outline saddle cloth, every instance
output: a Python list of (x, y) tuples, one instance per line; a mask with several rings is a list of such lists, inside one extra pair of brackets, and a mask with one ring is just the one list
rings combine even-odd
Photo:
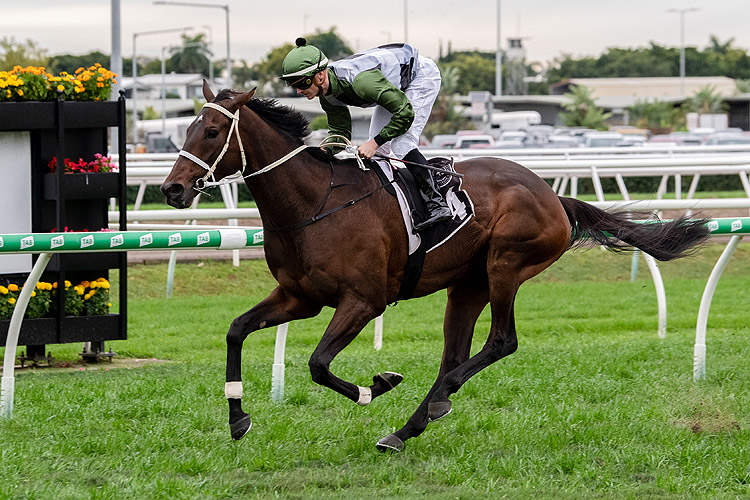
[[(434, 224), (420, 233), (415, 234), (411, 214), (412, 209), (407, 200), (422, 200), (417, 185), (407, 186), (402, 176), (398, 176), (392, 185), (401, 210), (405, 225), (409, 243), (409, 255), (413, 254), (423, 245), (427, 248), (426, 252), (432, 251), (447, 241), (461, 229), (470, 219), (474, 213), (474, 206), (468, 194), (462, 189), (462, 178), (447, 174), (433, 171), (433, 176), (439, 190), (446, 200), (454, 218)], [(400, 162), (383, 159), (377, 159), (375, 163), (380, 172), (391, 182), (394, 178), (394, 171), (406, 170), (405, 166)], [(455, 172), (452, 159), (442, 158), (433, 158), (429, 160), (431, 166)], [(408, 190), (409, 196), (405, 194)]]

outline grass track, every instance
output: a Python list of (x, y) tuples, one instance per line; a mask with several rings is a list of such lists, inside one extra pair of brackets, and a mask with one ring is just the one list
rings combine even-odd
[[(590, 498), (750, 498), (750, 383), (750, 345), (746, 307), (750, 277), (750, 250), (741, 245), (718, 287), (708, 324), (708, 380), (697, 384), (692, 382), (692, 347), (698, 306), (706, 278), (722, 247), (711, 246), (692, 259), (662, 264), (669, 310), (667, 339), (658, 339), (655, 294), (643, 260), (637, 282), (629, 282), (630, 258), (596, 250), (567, 254), (559, 263), (520, 289), (516, 309), (520, 346), (518, 352), (476, 375), (452, 398), (455, 412), (408, 443), (401, 455), (379, 454), (374, 441), (402, 425), (423, 398), (437, 371), (442, 346), (441, 323), (446, 293), (403, 303), (386, 311), (384, 349), (373, 352), (371, 325), (335, 360), (332, 368), (340, 377), (365, 386), (375, 372), (394, 369), (407, 377), (397, 389), (363, 409), (310, 381), (306, 362), (332, 313), (327, 309), (320, 317), (291, 324), (287, 352), (286, 402), (277, 406), (270, 402), (270, 377), (274, 339), (273, 330), (259, 331), (246, 340), (243, 356), (245, 407), (254, 417), (254, 427), (240, 443), (230, 441), (223, 387), (226, 330), (232, 318), (259, 301), (273, 285), (263, 262), (245, 262), (238, 270), (225, 263), (178, 265), (174, 298), (164, 300), (166, 265), (141, 266), (130, 269), (129, 341), (111, 343), (120, 356), (167, 359), (172, 362), (135, 369), (88, 370), (57, 373), (26, 371), (18, 375), (14, 420), (0, 422), (0, 498), (146, 498), (433, 499), (516, 498), (567, 499)], [(481, 347), (490, 324), (487, 310), (478, 323), (473, 351)], [(74, 361), (79, 344), (51, 348), (58, 359)]]

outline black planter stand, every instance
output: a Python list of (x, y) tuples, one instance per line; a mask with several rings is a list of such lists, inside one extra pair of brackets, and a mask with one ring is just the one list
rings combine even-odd
[[(14, 102), (0, 103), (0, 132), (28, 131), (30, 135), (31, 157), (31, 184), (33, 204), (31, 218), (33, 232), (95, 231), (108, 227), (108, 199), (114, 198), (118, 200), (120, 230), (126, 230), (126, 121), (125, 100), (122, 95), (117, 101), (95, 102)], [(75, 283), (109, 277), (109, 270), (119, 270), (119, 313), (99, 316), (64, 316), (64, 287), (58, 287), (56, 317), (23, 319), (18, 345), (27, 346), (27, 353), (44, 353), (46, 344), (92, 342), (92, 350), (104, 353), (104, 340), (126, 340), (127, 282), (127, 253), (54, 254), (41, 280), (61, 284), (66, 280)], [(119, 170), (114, 173), (64, 174), (63, 158), (93, 160), (96, 153), (107, 154), (108, 127), (118, 127)], [(25, 282), (27, 274), (1, 274), (0, 284)], [(0, 319), (0, 347), (5, 345), (10, 321)], [(57, 160), (56, 173), (50, 173), (47, 165), (55, 156)]]

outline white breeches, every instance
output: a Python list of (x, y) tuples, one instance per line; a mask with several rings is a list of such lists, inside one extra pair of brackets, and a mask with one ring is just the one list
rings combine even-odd
[[(413, 123), (406, 133), (385, 143), (378, 149), (378, 153), (385, 155), (394, 154), (397, 158), (402, 158), (411, 150), (418, 147), (420, 137), (429, 117), (434, 103), (440, 90), (441, 80), (439, 69), (433, 60), (419, 55), (417, 75), (404, 92), (411, 103), (415, 114)], [(376, 106), (371, 121), (369, 131), (369, 139), (374, 138), (391, 119), (392, 114), (380, 106)]]

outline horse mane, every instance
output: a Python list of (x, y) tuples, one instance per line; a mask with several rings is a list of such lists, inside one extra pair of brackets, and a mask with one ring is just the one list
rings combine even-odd
[[(287, 134), (300, 145), (304, 143), (304, 138), (310, 133), (308, 121), (302, 113), (292, 107), (281, 105), (276, 99), (270, 98), (251, 98), (246, 105), (262, 119), (277, 129)], [(221, 101), (233, 97), (239, 93), (231, 89), (221, 89), (213, 101), (215, 102)], [(308, 148), (308, 151), (318, 158), (327, 161), (333, 159), (329, 154), (317, 148)]]

